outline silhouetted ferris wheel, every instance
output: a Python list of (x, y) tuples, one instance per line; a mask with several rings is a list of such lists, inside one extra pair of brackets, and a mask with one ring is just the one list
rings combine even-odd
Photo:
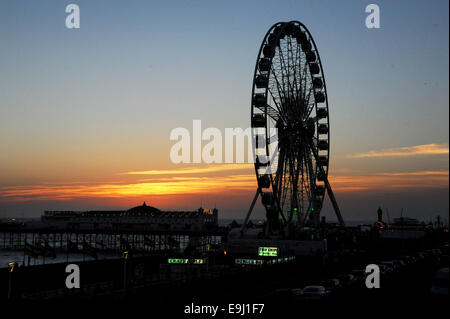
[(273, 229), (281, 225), (299, 225), (318, 224), (323, 202), (327, 191), (340, 224), (344, 224), (339, 209), (328, 181), (328, 170), (330, 158), (330, 145), (329, 112), (326, 85), (321, 61), (315, 42), (307, 28), (299, 21), (275, 23), (266, 34), (259, 50), (254, 73), (251, 110), (251, 125), (255, 143), (255, 168), (258, 184), (258, 189), (246, 218), (247, 222), (258, 196), (261, 195), (263, 204), (266, 209), (268, 222)]

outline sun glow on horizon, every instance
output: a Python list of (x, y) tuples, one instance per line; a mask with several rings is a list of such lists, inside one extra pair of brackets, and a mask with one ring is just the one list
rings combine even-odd
[[(159, 176), (154, 178), (138, 179), (128, 182), (113, 182), (93, 184), (85, 183), (52, 184), (48, 183), (40, 185), (24, 186), (12, 186), (0, 187), (0, 201), (51, 200), (67, 200), (77, 198), (124, 198), (146, 196), (192, 195), (223, 194), (231, 194), (244, 191), (254, 191), (257, 186), (255, 175), (251, 173), (242, 174), (227, 168), (223, 169), (231, 174), (224, 176), (185, 176), (186, 170), (181, 170), (180, 176), (176, 176), (173, 170), (154, 171), (150, 175)], [(352, 175), (345, 174), (343, 169), (342, 173), (330, 174), (329, 178), (333, 186), (333, 190), (337, 193), (388, 189), (397, 190), (415, 188), (448, 188), (449, 180), (449, 171), (426, 171), (379, 173)], [(208, 172), (218, 172), (222, 170), (212, 167)], [(205, 172), (204, 168), (189, 170), (191, 171)]]

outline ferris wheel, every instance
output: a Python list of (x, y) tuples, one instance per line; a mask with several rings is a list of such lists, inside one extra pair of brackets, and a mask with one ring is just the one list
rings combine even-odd
[(268, 225), (273, 229), (283, 225), (318, 225), (326, 192), (330, 198), (340, 225), (345, 225), (328, 179), (328, 171), (330, 159), (330, 131), (328, 99), (323, 68), (315, 42), (307, 28), (299, 21), (275, 23), (265, 35), (259, 50), (254, 73), (252, 92), (251, 113), (251, 122), (254, 145), (255, 171), (258, 183), (257, 191), (243, 226), (244, 229), (259, 195), (262, 199), (262, 203), (266, 209)]

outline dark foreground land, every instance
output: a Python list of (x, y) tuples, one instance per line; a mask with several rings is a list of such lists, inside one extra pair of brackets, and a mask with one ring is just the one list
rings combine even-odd
[[(425, 244), (417, 242), (402, 243), (400, 248), (396, 242), (388, 242), (372, 247), (370, 251), (352, 249), (332, 252), (327, 256), (313, 256), (298, 258), (293, 262), (262, 267), (231, 265), (192, 267), (181, 276), (161, 270), (160, 264), (168, 258), (155, 256), (138, 257), (127, 260), (101, 260), (80, 264), (82, 288), (69, 290), (64, 285), (66, 275), (65, 264), (25, 267), (14, 272), (11, 300), (7, 301), (6, 296), (9, 274), (5, 269), (0, 272), (1, 297), (8, 307), (16, 312), (25, 309), (41, 309), (49, 314), (58, 314), (57, 305), (78, 313), (92, 315), (97, 312), (101, 314), (124, 312), (130, 316), (136, 313), (144, 314), (145, 318), (293, 318), (299, 318), (309, 310), (316, 314), (346, 312), (363, 315), (358, 308), (381, 317), (393, 312), (410, 313), (422, 310), (432, 313), (444, 311), (448, 298), (437, 297), (430, 292), (436, 272), (443, 267), (448, 267), (448, 240)], [(368, 289), (365, 284), (364, 268), (368, 265), (393, 260), (402, 260), (396, 267), (382, 269), (379, 289)], [(316, 300), (302, 294), (300, 289), (308, 285), (327, 285), (327, 294)], [(217, 313), (185, 314), (188, 306), (191, 312), (197, 306), (217, 306)], [(330, 280), (340, 278), (339, 285), (329, 286)], [(264, 304), (263, 311), (259, 312), (261, 305), (254, 308), (254, 304)]]

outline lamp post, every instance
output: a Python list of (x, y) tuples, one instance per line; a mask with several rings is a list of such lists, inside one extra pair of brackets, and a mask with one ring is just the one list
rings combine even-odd
[(123, 286), (126, 293), (127, 279), (127, 261), (129, 252), (128, 251), (124, 251), (123, 253), (124, 263), (124, 282)]
[(8, 300), (12, 299), (11, 298), (12, 282), (12, 271), (13, 273), (15, 266), (18, 264), (15, 262), (10, 262), (8, 263), (9, 269), (9, 274), (8, 291)]

